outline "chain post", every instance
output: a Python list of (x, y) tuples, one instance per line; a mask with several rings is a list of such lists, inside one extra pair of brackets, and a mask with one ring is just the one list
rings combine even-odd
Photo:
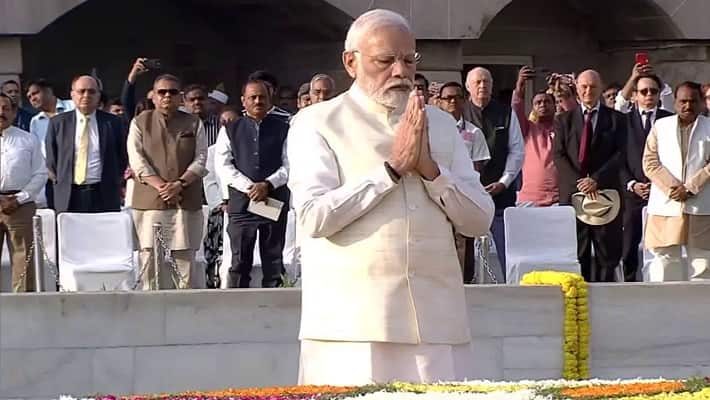
[(153, 270), (154, 274), (150, 284), (150, 289), (155, 290), (159, 290), (160, 286), (159, 281), (161, 261), (160, 253), (161, 248), (160, 235), (162, 235), (162, 225), (159, 223), (153, 223)]
[[(35, 292), (41, 292), (45, 290), (44, 277), (44, 265), (43, 254), (44, 250), (41, 244), (33, 246), (33, 261)], [(34, 243), (41, 243), (42, 237), (42, 220), (40, 216), (35, 215), (32, 220), (33, 224), (33, 239)]]

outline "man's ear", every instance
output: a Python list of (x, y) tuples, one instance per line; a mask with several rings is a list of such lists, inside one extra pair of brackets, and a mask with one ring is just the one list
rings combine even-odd
[(356, 57), (354, 52), (350, 51), (345, 51), (342, 55), (343, 64), (350, 77), (354, 79), (356, 78), (357, 65), (356, 64), (357, 62)]

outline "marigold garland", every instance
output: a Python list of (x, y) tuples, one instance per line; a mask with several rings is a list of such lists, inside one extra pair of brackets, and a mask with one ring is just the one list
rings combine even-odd
[(574, 380), (585, 379), (589, 377), (589, 346), (590, 330), (588, 304), (588, 293), (587, 284), (580, 274), (554, 271), (533, 271), (524, 275), (521, 281), (521, 285), (551, 285), (560, 286), (564, 297), (564, 324), (563, 328), (564, 334), (563, 349), (564, 359), (563, 378)]

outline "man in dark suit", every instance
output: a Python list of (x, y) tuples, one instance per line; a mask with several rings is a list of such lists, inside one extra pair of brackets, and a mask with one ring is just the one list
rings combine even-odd
[[(555, 126), (554, 157), (559, 176), (560, 205), (570, 205), (573, 193), (581, 192), (591, 199), (598, 197), (598, 191), (604, 189), (620, 190), (619, 170), (624, 161), (624, 149), (626, 137), (626, 122), (624, 115), (601, 104), (601, 77), (596, 71), (586, 70), (577, 78), (577, 92), (581, 103), (579, 107), (556, 116)], [(622, 246), (622, 219), (620, 214), (611, 222), (604, 225), (593, 226), (577, 221), (578, 256), (584, 278), (588, 281), (610, 282), (614, 280), (614, 271), (620, 261)], [(592, 270), (591, 247), (593, 243), (595, 253), (594, 270)]]
[(57, 212), (99, 212), (120, 211), (121, 201), (120, 193), (122, 176), (127, 164), (126, 139), (123, 121), (118, 117), (97, 109), (100, 95), (97, 81), (92, 76), (81, 76), (73, 80), (71, 93), (72, 99), (76, 105), (76, 111), (59, 114), (50, 120), (46, 138), (47, 167), (54, 180), (54, 207)]
[(622, 257), (626, 282), (635, 282), (639, 265), (638, 248), (643, 235), (642, 228), (642, 210), (647, 205), (651, 183), (644, 173), (642, 166), (642, 159), (647, 136), (656, 120), (671, 115), (671, 113), (658, 107), (662, 82), (656, 75), (642, 75), (634, 77), (633, 88), (635, 95), (636, 103), (626, 115), (628, 132), (626, 143), (626, 154), (625, 161), (621, 167), (621, 182), (624, 192), (623, 231), (623, 244)]

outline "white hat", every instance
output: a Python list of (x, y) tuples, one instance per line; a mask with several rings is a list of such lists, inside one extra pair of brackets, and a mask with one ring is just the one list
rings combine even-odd
[(208, 95), (208, 97), (226, 105), (228, 103), (229, 97), (228, 95), (218, 90), (212, 90)]
[(615, 190), (606, 189), (598, 191), (597, 199), (593, 200), (588, 197), (583, 193), (579, 192), (572, 195), (572, 205), (575, 210), (577, 219), (586, 224), (596, 226), (605, 225), (613, 221), (617, 216), (620, 210), (621, 204), (619, 193)]

